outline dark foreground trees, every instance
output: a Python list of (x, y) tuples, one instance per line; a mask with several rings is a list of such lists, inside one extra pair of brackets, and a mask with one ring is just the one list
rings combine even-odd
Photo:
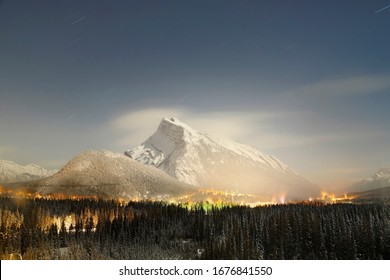
[(0, 198), (0, 259), (9, 259), (21, 256), (25, 259), (377, 259), (390, 258), (390, 207), (383, 204), (339, 204), (325, 205), (313, 204), (277, 205), (253, 208), (238, 206), (204, 207), (200, 204), (189, 206), (152, 202), (133, 202), (122, 204), (113, 201), (93, 200), (48, 200), (44, 199), (28, 200), (17, 200), (9, 198)]

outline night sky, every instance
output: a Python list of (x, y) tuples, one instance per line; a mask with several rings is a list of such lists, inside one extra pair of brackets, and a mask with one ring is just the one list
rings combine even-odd
[(141, 143), (156, 130), (161, 118), (174, 116), (197, 130), (253, 146), (266, 153), (274, 155), (313, 182), (330, 187), (342, 186), (364, 178), (381, 167), (390, 165), (390, 1), (343, 0), (315, 1), (260, 0), (256, 1), (199, 1), (143, 1), (2, 0), (0, 7), (0, 158), (23, 164), (33, 162), (47, 168), (60, 168), (76, 154), (89, 149), (103, 149), (122, 152)]

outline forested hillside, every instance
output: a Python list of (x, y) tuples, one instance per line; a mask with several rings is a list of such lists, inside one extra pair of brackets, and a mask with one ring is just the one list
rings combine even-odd
[(390, 241), (390, 207), (383, 204), (313, 204), (277, 205), (252, 208), (240, 206), (228, 206), (218, 207), (207, 204), (179, 205), (151, 202), (131, 202), (127, 204), (112, 201), (94, 200), (68, 200), (24, 199), (0, 198), (0, 259), (20, 258), (27, 259), (379, 259), (388, 258)]

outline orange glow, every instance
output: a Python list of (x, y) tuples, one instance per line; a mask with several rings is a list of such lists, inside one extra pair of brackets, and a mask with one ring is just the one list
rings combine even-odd
[(286, 194), (284, 193), (281, 194), (272, 198), (263, 197), (259, 195), (247, 194), (240, 193), (236, 191), (232, 191), (209, 189), (201, 189), (196, 192), (190, 194), (186, 194), (179, 197), (173, 198), (168, 201), (171, 203), (178, 203), (183, 204), (183, 203), (191, 208), (193, 204), (196, 205), (203, 202), (207, 202), (210, 204), (218, 206), (227, 205), (244, 205), (252, 207), (269, 205), (282, 204), (286, 203)]
[(279, 196), (279, 201), (281, 204), (285, 204), (286, 200), (286, 195), (287, 194), (283, 193)]
[(0, 185), (0, 195), (5, 195), (14, 196), (20, 198), (29, 198), (34, 199), (38, 198), (38, 199), (42, 198), (49, 199), (57, 200), (68, 199), (76, 200), (87, 199), (97, 200), (99, 196), (91, 195), (85, 195), (81, 196), (73, 195), (68, 195), (60, 193), (50, 194), (45, 195), (38, 193), (30, 191), (22, 190), (18, 189), (6, 188)]
[(321, 191), (321, 198), (319, 198), (316, 200), (326, 203), (343, 203), (350, 202), (356, 197), (354, 196), (348, 196), (346, 193), (341, 196), (337, 196), (333, 193), (329, 193), (325, 191)]
[[(194, 205), (197, 203), (205, 202), (219, 206), (224, 205), (244, 205), (252, 207), (261, 206), (291, 203), (322, 203), (326, 204), (339, 203), (351, 203), (355, 197), (344, 194), (340, 196), (323, 190), (318, 198), (309, 198), (305, 201), (292, 201), (288, 200), (288, 194), (283, 192), (284, 193), (275, 194), (274, 197), (240, 193), (236, 191), (232, 191), (209, 189), (200, 189), (200, 190), (167, 199), (169, 203), (180, 204)], [(68, 195), (61, 193), (49, 194), (45, 195), (27, 190), (8, 188), (0, 185), (0, 195), (14, 196), (18, 198), (37, 199), (44, 199), (61, 200), (68, 199), (77, 200), (88, 199), (97, 200), (100, 198), (95, 195)], [(117, 202), (123, 205), (131, 199), (117, 199)], [(139, 201), (142, 199), (134, 199), (131, 201)], [(151, 199), (150, 201), (157, 201), (155, 200)]]

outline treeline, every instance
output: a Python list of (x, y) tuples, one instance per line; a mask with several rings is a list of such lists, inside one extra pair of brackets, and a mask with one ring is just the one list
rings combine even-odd
[(0, 201), (0, 259), (16, 258), (31, 259), (388, 259), (390, 251), (390, 207), (384, 204), (338, 204), (326, 205), (314, 204), (276, 205), (252, 208), (241, 206), (205, 207), (201, 204), (189, 206), (154, 202), (133, 202), (122, 204), (114, 201), (92, 200), (49, 200), (43, 199), (27, 200), (18, 200), (2, 197)]

